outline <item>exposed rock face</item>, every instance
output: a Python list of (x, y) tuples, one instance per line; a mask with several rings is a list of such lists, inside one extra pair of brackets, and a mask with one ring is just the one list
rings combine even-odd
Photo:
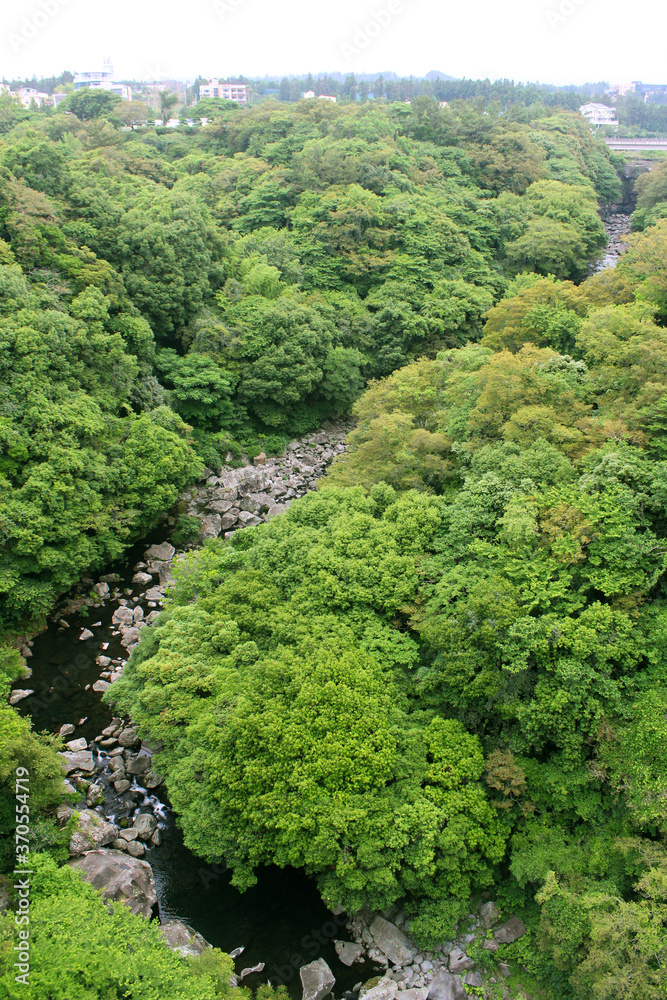
[(299, 969), (303, 989), (302, 1000), (322, 1000), (330, 994), (335, 984), (335, 978), (327, 963), (321, 958)]
[(211, 946), (199, 933), (180, 920), (171, 920), (160, 927), (159, 933), (169, 948), (179, 953), (184, 957), (197, 957)]
[(408, 938), (400, 929), (379, 915), (370, 925), (369, 930), (377, 948), (395, 965), (404, 965), (411, 962), (413, 955)]
[(118, 827), (108, 822), (93, 810), (84, 809), (77, 812), (78, 829), (72, 834), (69, 844), (69, 854), (78, 855), (86, 851), (92, 851), (109, 843), (118, 837)]
[(71, 865), (78, 868), (85, 879), (97, 889), (102, 891), (102, 898), (113, 901), (122, 902), (130, 908), (131, 912), (149, 918), (157, 902), (157, 898), (151, 867), (145, 862), (128, 856), (123, 852), (103, 849), (88, 853), (69, 862)]
[(148, 562), (170, 562), (173, 558), (176, 551), (173, 545), (166, 541), (159, 544), (152, 545), (145, 551), (145, 557)]

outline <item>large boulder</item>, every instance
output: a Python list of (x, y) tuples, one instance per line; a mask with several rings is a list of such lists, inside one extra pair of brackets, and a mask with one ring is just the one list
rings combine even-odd
[(149, 547), (144, 554), (145, 558), (148, 562), (168, 562), (172, 560), (176, 551), (173, 545), (166, 541), (159, 544), (154, 544)]
[(78, 855), (88, 851), (93, 851), (109, 843), (118, 837), (119, 829), (113, 824), (109, 822), (93, 810), (85, 809), (76, 811), (77, 826), (69, 841), (69, 854)]
[(334, 975), (326, 962), (320, 958), (301, 968), (300, 975), (302, 986), (302, 1000), (322, 1000), (330, 994), (336, 981)]
[(94, 767), (93, 760), (93, 756), (91, 751), (81, 751), (77, 752), (63, 752), (58, 755), (63, 759), (65, 772), (68, 774), (77, 770), (92, 772)]
[(140, 813), (133, 822), (133, 829), (137, 832), (137, 837), (141, 840), (149, 840), (157, 828), (157, 821), (151, 814), (145, 813)]
[(464, 972), (474, 967), (475, 962), (466, 953), (463, 949), (456, 947), (450, 951), (449, 959), (450, 971), (455, 974)]
[(494, 938), (500, 944), (512, 943), (522, 937), (526, 932), (526, 928), (522, 921), (514, 916), (494, 930)]
[(428, 1000), (462, 1000), (467, 997), (467, 992), (464, 986), (461, 976), (441, 970), (436, 975), (432, 981), (428, 994)]
[(124, 903), (135, 914), (150, 918), (153, 908), (158, 904), (152, 870), (148, 863), (129, 856), (123, 852), (103, 849), (90, 852), (71, 861), (70, 865), (78, 868), (85, 879), (102, 892), (102, 899)]
[(201, 523), (199, 541), (203, 542), (211, 538), (217, 538), (221, 532), (222, 526), (221, 514), (215, 513), (206, 516), (201, 519)]
[(481, 905), (479, 911), (481, 925), (484, 929), (488, 929), (498, 922), (499, 912), (494, 901), (488, 901)]
[(335, 949), (339, 959), (344, 965), (349, 966), (358, 961), (361, 960), (364, 950), (361, 945), (353, 942), (336, 940), (334, 943)]
[(112, 624), (131, 624), (134, 620), (134, 615), (133, 608), (125, 606), (119, 606), (114, 612), (112, 619)]
[(200, 955), (207, 949), (212, 947), (199, 933), (180, 920), (171, 920), (160, 927), (159, 933), (169, 948), (179, 953), (184, 957), (196, 957)]
[(410, 946), (410, 941), (402, 931), (389, 921), (378, 915), (373, 921), (369, 929), (378, 950), (384, 954), (394, 965), (403, 966), (411, 964), (413, 960), (413, 952)]
[(394, 1000), (398, 992), (398, 983), (389, 977), (375, 977), (363, 985), (360, 990), (358, 1000)]

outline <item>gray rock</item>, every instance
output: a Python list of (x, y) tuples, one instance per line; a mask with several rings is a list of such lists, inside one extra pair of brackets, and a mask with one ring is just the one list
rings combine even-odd
[(261, 523), (261, 519), (255, 514), (249, 511), (241, 510), (238, 516), (238, 521), (240, 526), (243, 527), (255, 526)]
[(64, 826), (68, 822), (74, 811), (73, 807), (67, 804), (59, 804), (55, 811), (55, 817), (58, 824)]
[(10, 705), (14, 705), (33, 694), (34, 694), (34, 689), (16, 689), (11, 692), (8, 700)]
[(180, 920), (171, 920), (161, 926), (159, 931), (160, 935), (170, 949), (176, 951), (184, 957), (196, 957), (200, 955), (207, 949), (211, 948), (210, 944), (197, 932)]
[(160, 786), (164, 780), (162, 776), (153, 772), (149, 772), (144, 775), (143, 784), (146, 789), (154, 789)]
[(147, 586), (152, 583), (152, 575), (142, 571), (138, 571), (140, 572), (135, 573), (132, 579), (132, 583), (138, 584), (142, 586)]
[(151, 762), (151, 757), (147, 755), (141, 755), (143, 756), (138, 756), (127, 762), (126, 769), (127, 773), (133, 775), (141, 775), (150, 770)]
[(140, 813), (133, 822), (133, 828), (137, 833), (137, 837), (141, 840), (149, 840), (153, 834), (157, 827), (157, 822), (152, 815), (145, 813)]
[(287, 505), (279, 503), (277, 504), (272, 504), (268, 509), (266, 516), (269, 518), (283, 514), (287, 510)]
[(430, 987), (428, 986), (417, 988), (409, 988), (403, 991), (401, 995), (404, 1000), (427, 1000)]
[(75, 732), (76, 727), (72, 724), (64, 724), (60, 727), (59, 734), (62, 736), (66, 736), (71, 734)]
[(115, 850), (127, 851), (127, 841), (121, 838), (111, 841), (109, 847)]
[(330, 994), (336, 981), (334, 975), (326, 962), (320, 958), (301, 968), (300, 975), (302, 986), (302, 1000), (322, 1000)]
[(129, 748), (138, 747), (141, 741), (135, 730), (127, 728), (122, 730), (118, 736), (118, 742), (121, 747)]
[(139, 641), (141, 632), (139, 628), (126, 628), (122, 630), (121, 640), (120, 641), (123, 646), (128, 649)]
[(59, 754), (64, 762), (65, 770), (67, 774), (77, 770), (92, 772), (94, 767), (92, 753), (91, 751), (80, 751), (78, 752), (64, 752)]
[(86, 794), (86, 802), (88, 806), (94, 806), (99, 804), (104, 801), (104, 792), (103, 788), (100, 784), (94, 783), (88, 787)]
[(456, 947), (450, 952), (449, 959), (449, 964), (450, 972), (455, 973), (459, 973), (464, 972), (473, 967), (475, 963), (461, 948)]
[(133, 609), (129, 607), (119, 606), (115, 611), (112, 617), (112, 622), (115, 624), (128, 624), (128, 625), (134, 621), (134, 616)]
[(145, 862), (128, 856), (124, 852), (102, 849), (90, 852), (70, 862), (72, 866), (78, 868), (85, 879), (102, 892), (102, 899), (122, 902), (130, 908), (133, 913), (149, 918), (153, 909), (158, 902), (151, 867)]
[(498, 970), (500, 974), (503, 978), (508, 978), (511, 972), (510, 967), (506, 962), (498, 962)]
[(526, 933), (526, 928), (522, 921), (514, 916), (494, 930), (494, 938), (500, 944), (511, 943), (517, 940)]
[(70, 838), (69, 847), (69, 855), (78, 855), (88, 851), (92, 851), (109, 843), (118, 837), (119, 829), (113, 824), (108, 822), (95, 811), (88, 809), (76, 810), (77, 828)]
[(84, 641), (89, 639), (94, 638), (93, 632), (88, 629), (83, 629), (78, 639)]
[(207, 505), (207, 509), (221, 514), (225, 514), (229, 511), (233, 504), (233, 502), (229, 500), (214, 500)]
[(409, 940), (403, 932), (393, 924), (379, 915), (372, 922), (369, 929), (377, 948), (394, 964), (400, 966), (410, 964), (412, 960), (412, 951)]
[(132, 828), (128, 828), (120, 830), (120, 837), (127, 841), (137, 840), (137, 831)]
[(461, 976), (449, 973), (445, 971), (441, 970), (434, 978), (428, 991), (428, 1000), (463, 1000), (467, 995)]
[(153, 544), (145, 551), (144, 556), (148, 562), (168, 562), (172, 560), (176, 551), (173, 545), (166, 541), (159, 544)]
[(94, 682), (92, 686), (92, 690), (96, 692), (104, 692), (108, 690), (110, 686), (110, 682), (101, 679)]
[(360, 960), (363, 953), (362, 945), (346, 941), (335, 941), (334, 946), (339, 959), (345, 966), (350, 966), (355, 962)]
[(101, 666), (106, 668), (110, 665), (112, 661), (110, 657), (105, 655), (100, 654), (96, 658), (96, 663)]
[(488, 951), (495, 952), (499, 950), (499, 944), (495, 940), (491, 939), (486, 939), (483, 944), (483, 949)]
[(120, 795), (125, 793), (131, 786), (131, 782), (126, 779), (121, 779), (114, 782), (114, 788), (116, 792)]
[(131, 841), (127, 843), (126, 851), (129, 855), (136, 858), (143, 857), (145, 853), (145, 848), (144, 844), (138, 841)]
[(98, 596), (101, 600), (105, 600), (109, 598), (110, 594), (110, 590), (107, 581), (96, 583), (92, 588), (92, 592)]
[(220, 514), (217, 513), (204, 516), (201, 520), (201, 525), (199, 538), (202, 542), (212, 538), (217, 538), (222, 530), (222, 520)]
[(481, 974), (478, 972), (474, 972), (470, 971), (472, 972), (467, 972), (463, 978), (464, 985), (478, 988), (482, 987), (483, 983)]
[(484, 929), (488, 929), (498, 922), (499, 912), (494, 901), (490, 901), (483, 903), (479, 910), (480, 920), (481, 925)]
[(371, 979), (361, 987), (359, 994), (359, 1000), (394, 1000), (398, 992), (398, 984), (388, 977), (384, 977)]

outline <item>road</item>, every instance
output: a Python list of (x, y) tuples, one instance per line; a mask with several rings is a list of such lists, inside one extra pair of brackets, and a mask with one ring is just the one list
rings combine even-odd
[(663, 139), (653, 139), (631, 138), (624, 139), (619, 137), (607, 138), (604, 140), (611, 149), (616, 150), (635, 150), (639, 151), (658, 150), (667, 150), (667, 138)]

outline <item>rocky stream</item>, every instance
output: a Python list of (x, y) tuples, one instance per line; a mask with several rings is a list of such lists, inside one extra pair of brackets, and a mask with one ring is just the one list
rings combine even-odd
[[(32, 717), (36, 728), (58, 732), (65, 738), (63, 802), (55, 812), (60, 825), (70, 824), (69, 860), (109, 900), (124, 901), (137, 915), (159, 917), (165, 943), (185, 955), (196, 955), (212, 944), (230, 953), (236, 962), (235, 980), (251, 987), (265, 981), (284, 985), (297, 1000), (323, 1000), (332, 993), (361, 1000), (451, 1000), (468, 995), (468, 989), (491, 989), (510, 969), (500, 961), (493, 975), (483, 976), (484, 962), (468, 954), (494, 953), (526, 932), (520, 920), (511, 916), (502, 922), (493, 900), (472, 900), (469, 917), (456, 940), (439, 943), (433, 951), (421, 951), (410, 938), (407, 918), (395, 907), (384, 913), (345, 914), (327, 912), (312, 881), (295, 869), (260, 871), (257, 885), (242, 895), (230, 885), (224, 866), (207, 865), (184, 848), (159, 770), (159, 747), (142, 740), (129, 719), (114, 717), (100, 698), (122, 672), (134, 647), (161, 612), (175, 561), (184, 557), (170, 541), (173, 516), (129, 553), (129, 560), (96, 578), (84, 577), (76, 591), (61, 602), (46, 630), (22, 645), (32, 675), (14, 688), (10, 701)], [(256, 526), (283, 512), (292, 500), (313, 489), (335, 455), (344, 451), (349, 425), (339, 424), (291, 443), (282, 455), (274, 459), (261, 455), (241, 466), (206, 471), (204, 479), (183, 493), (178, 508), (200, 521), (199, 542)]]

